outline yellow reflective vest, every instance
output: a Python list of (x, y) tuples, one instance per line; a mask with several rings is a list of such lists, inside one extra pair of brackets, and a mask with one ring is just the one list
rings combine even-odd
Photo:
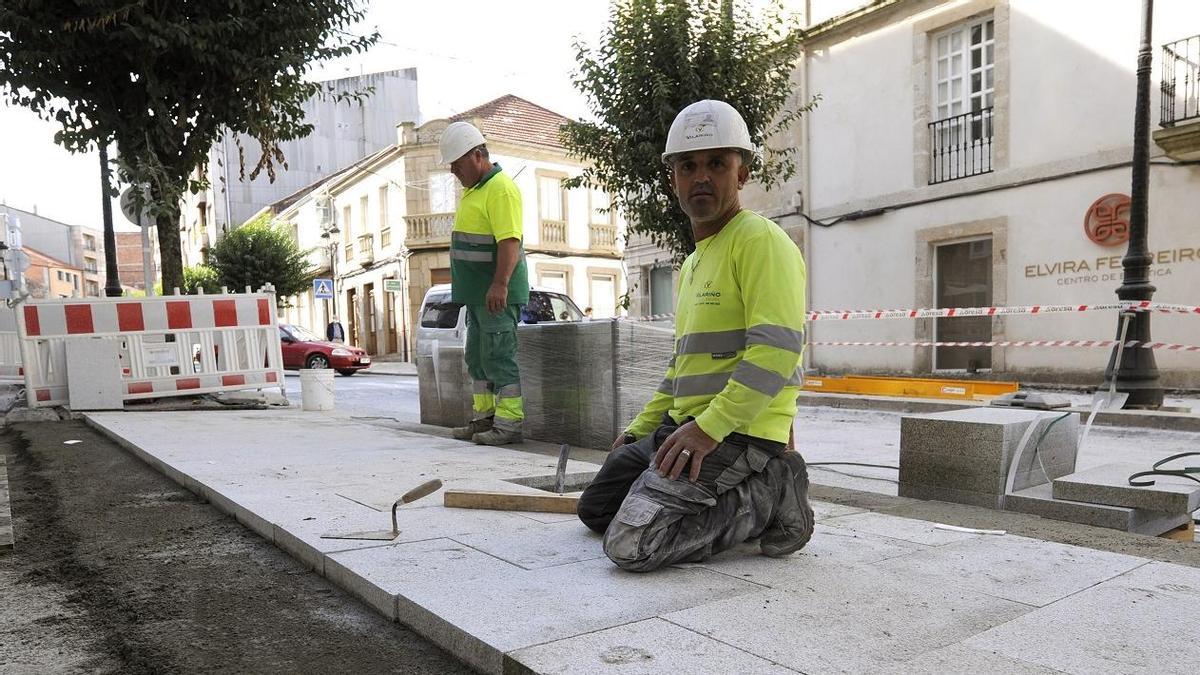
[(782, 442), (788, 441), (801, 383), (800, 364), (804, 345), (806, 268), (800, 250), (776, 224), (750, 210), (742, 210), (716, 234), (700, 241), (682, 265), (677, 294), (674, 352), (661, 387), (626, 431), (639, 438), (653, 432), (666, 412), (679, 424), (691, 416), (705, 433), (719, 441), (732, 432)]
[[(453, 301), (473, 305), (483, 305), (496, 271), (498, 242), (509, 238), (522, 239), (522, 199), (519, 189), (508, 175), (503, 173), (499, 164), (493, 164), (493, 168), (473, 187), (465, 191), (456, 212), (451, 239), (450, 258)], [(522, 249), (508, 284), (508, 303), (522, 305), (528, 303), (529, 293), (525, 255)]]

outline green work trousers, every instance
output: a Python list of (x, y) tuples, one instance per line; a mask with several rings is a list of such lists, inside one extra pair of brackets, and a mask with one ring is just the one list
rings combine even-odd
[(473, 381), (473, 418), (477, 420), (495, 416), (494, 426), (509, 431), (519, 431), (524, 417), (517, 356), (517, 339), (516, 330), (520, 309), (520, 305), (510, 304), (499, 314), (491, 314), (484, 305), (468, 305), (465, 356), (469, 374)]

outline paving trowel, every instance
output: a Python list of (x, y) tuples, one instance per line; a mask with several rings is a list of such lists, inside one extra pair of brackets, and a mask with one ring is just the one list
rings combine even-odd
[(397, 509), (400, 505), (410, 503), (429, 495), (440, 489), (444, 485), (440, 479), (433, 479), (422, 484), (406, 493), (394, 502), (391, 508), (391, 520), (392, 526), (390, 530), (382, 530), (341, 533), (323, 534), (320, 538), (333, 539), (378, 540), (389, 541), (396, 538), (399, 534), (397, 518)]

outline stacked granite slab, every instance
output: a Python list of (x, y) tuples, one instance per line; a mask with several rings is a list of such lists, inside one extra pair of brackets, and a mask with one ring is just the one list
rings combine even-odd
[(1131, 486), (1128, 479), (1132, 474), (1149, 469), (1148, 465), (1129, 463), (1116, 463), (1104, 465), (1055, 479), (1051, 491), (1044, 488), (1038, 496), (1042, 499), (1052, 497), (1054, 501), (1081, 505), (1077, 508), (1089, 508), (1095, 511), (1103, 510), (1119, 529), (1156, 535), (1187, 523), (1193, 512), (1200, 508), (1200, 483), (1181, 477), (1155, 476), (1145, 478), (1155, 482), (1150, 486)]
[(1051, 479), (1072, 473), (1076, 465), (1078, 418), (1069, 414), (1000, 408), (975, 408), (928, 414), (904, 416), (901, 421), (900, 474), (899, 494), (906, 497), (961, 503), (996, 509), (1005, 509), (1006, 486), (1009, 470), (1019, 444), (1030, 424), (1043, 419), (1045, 433), (1038, 443), (1041, 432), (1035, 432), (1021, 458), (1015, 474), (1014, 489), (1018, 491), (1049, 483)]
[(0, 553), (12, 551), (14, 547), (14, 539), (10, 503), (10, 497), (5, 457), (0, 454)]
[[(524, 432), (527, 438), (606, 450), (617, 433), (635, 416), (661, 383), (673, 346), (672, 329), (625, 321), (591, 321), (520, 326), (518, 330), (518, 354), (526, 418)], [(438, 346), (436, 359), (431, 355), (417, 358), (422, 423), (444, 426), (462, 425), (470, 418), (471, 381), (463, 363), (463, 347)]]

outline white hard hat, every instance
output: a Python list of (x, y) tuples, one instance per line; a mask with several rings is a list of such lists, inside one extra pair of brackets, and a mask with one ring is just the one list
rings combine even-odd
[(702, 100), (689, 105), (679, 112), (670, 128), (662, 158), (665, 164), (674, 155), (686, 152), (720, 148), (734, 148), (753, 153), (754, 149), (746, 123), (740, 113), (726, 102), (717, 100)]
[(448, 125), (441, 135), (439, 151), (440, 151), (440, 164), (449, 164), (462, 157), (475, 147), (485, 144), (484, 135), (473, 125), (464, 121), (459, 121)]

